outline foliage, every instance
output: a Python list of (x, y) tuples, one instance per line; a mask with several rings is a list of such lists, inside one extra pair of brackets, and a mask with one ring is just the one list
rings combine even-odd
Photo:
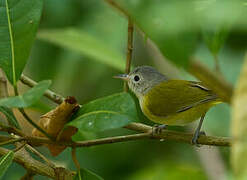
[[(28, 74), (34, 79), (52, 79), (54, 83), (52, 89), (64, 95), (73, 95), (82, 105), (78, 112), (72, 116), (70, 122), (66, 125), (78, 128), (77, 134), (73, 136), (73, 141), (85, 140), (89, 135), (91, 138), (110, 137), (121, 134), (130, 134), (127, 130), (119, 129), (130, 123), (139, 121), (147, 123), (136, 107), (135, 100), (129, 93), (114, 93), (122, 90), (122, 83), (111, 77), (116, 74), (125, 70), (125, 58), (127, 43), (127, 15), (133, 21), (135, 30), (133, 64), (137, 65), (150, 64), (165, 72), (172, 72), (177, 68), (183, 68), (179, 75), (185, 79), (192, 79), (182, 70), (189, 70), (191, 63), (191, 59), (197, 58), (203, 61), (204, 65), (212, 70), (214, 66), (213, 58), (218, 57), (223, 77), (235, 84), (238, 78), (247, 41), (246, 30), (246, 3), (240, 0), (212, 1), (214, 0), (193, 1), (169, 0), (165, 1), (159, 0), (107, 0), (103, 1), (95, 0), (88, 1), (66, 0), (37, 0), (33, 1), (25, 0), (0, 0), (0, 66), (15, 89), (15, 96), (7, 97), (0, 100), (0, 110), (6, 117), (10, 126), (20, 129), (24, 132), (29, 132), (27, 127), (20, 127), (20, 115), (14, 112), (13, 108), (27, 108), (34, 107), (42, 113), (55, 107), (41, 98), (52, 83), (48, 80), (41, 81), (34, 87), (18, 95), (16, 91), (17, 83), (23, 71)], [(74, 179), (103, 179), (87, 169), (92, 169), (106, 179), (127, 179), (160, 178), (181, 179), (185, 175), (194, 179), (206, 179), (206, 174), (198, 159), (190, 146), (182, 146), (178, 144), (144, 141), (133, 143), (108, 145), (88, 149), (84, 148), (80, 149), (79, 161), (83, 167)], [(208, 112), (204, 125), (205, 129), (215, 135), (229, 136), (230, 107), (221, 104)], [(10, 152), (2, 157), (0, 163), (1, 177), (11, 164), (15, 152)], [(5, 176), (11, 179), (17, 179), (24, 174), (24, 170), (17, 170), (13, 164), (8, 171), (13, 172)], [(55, 160), (66, 162), (66, 166), (71, 169), (72, 164), (67, 150)], [(221, 149), (224, 164), (227, 168), (229, 164), (229, 150)], [(41, 18), (41, 22), (36, 41), (34, 38)], [(28, 113), (32, 112), (35, 118), (41, 114), (26, 109)], [(245, 163), (238, 157), (234, 165)], [(167, 61), (171, 62), (172, 66), (164, 65)], [(19, 90), (23, 91), (23, 86), (18, 84)], [(226, 172), (231, 172), (231, 169), (226, 168)], [(160, 163), (161, 158), (165, 163)], [(173, 73), (167, 75), (172, 77)], [(241, 106), (245, 107), (246, 103)]]
[(26, 0), (22, 0), (18, 1), (14, 0), (1, 0), (0, 3), (1, 16), (0, 23), (0, 55), (0, 66), (5, 72), (7, 76), (11, 83), (15, 85), (21, 74), (27, 61), (35, 36), (39, 22), (42, 11), (43, 4), (43, 0), (32, 1)]
[(47, 89), (48, 89), (51, 84), (51, 81), (47, 80), (43, 80), (45, 81), (38, 82), (40, 83), (38, 84), (28, 91), (26, 92), (22, 95), (17, 96), (13, 97), (4, 98), (0, 100), (0, 106), (2, 106), (10, 108), (17, 107), (19, 108), (28, 107), (32, 105), (38, 101), (42, 96)]
[(11, 151), (5, 155), (1, 157), (0, 162), (0, 177), (1, 179), (11, 164), (14, 156), (14, 153)]

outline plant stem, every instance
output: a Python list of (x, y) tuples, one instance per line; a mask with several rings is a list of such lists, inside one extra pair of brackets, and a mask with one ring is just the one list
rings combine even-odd
[(73, 146), (71, 151), (72, 159), (77, 169), (78, 173), (80, 173), (80, 165), (78, 159), (77, 161), (76, 152), (76, 148), (74, 147)]
[[(128, 33), (127, 48), (126, 63), (125, 73), (128, 74), (129, 74), (130, 70), (132, 57), (133, 47), (133, 30), (134, 32), (133, 22), (132, 24), (130, 17), (128, 20)], [(128, 90), (128, 86), (127, 82), (124, 82), (124, 91), (127, 92)]]
[[(64, 100), (65, 98), (60, 95), (49, 90), (46, 90), (44, 94), (44, 96), (45, 96), (49, 99), (58, 104), (61, 104)], [(22, 74), (20, 78), (21, 82), (26, 85), (30, 87), (32, 87), (36, 85), (38, 83), (34, 81), (28, 77)]]
[(50, 135), (44, 130), (35, 123), (25, 112), (23, 108), (20, 108), (18, 109), (28, 122), (33, 126), (47, 137), (52, 140), (54, 141), (56, 139)]

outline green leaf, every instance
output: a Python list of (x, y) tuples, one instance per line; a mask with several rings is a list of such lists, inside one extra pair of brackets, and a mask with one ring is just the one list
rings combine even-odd
[(5, 72), (8, 78), (12, 84), (16, 85), (16, 82), (19, 78), (23, 70), (30, 53), (31, 47), (35, 37), (41, 14), (43, 5), (43, 0), (37, 0), (33, 1), (27, 0), (0, 0), (0, 46), (0, 66)]
[(128, 124), (132, 121), (134, 121), (130, 116), (122, 114), (116, 112), (108, 111), (95, 111), (93, 112), (87, 113), (83, 115), (80, 116), (74, 120), (68, 123), (68, 125), (76, 127), (80, 130), (78, 131), (83, 131), (96, 132), (119, 128), (124, 126)]
[(2, 106), (12, 108), (16, 107), (17, 108), (23, 108), (28, 107), (32, 105), (38, 101), (42, 96), (47, 89), (48, 89), (51, 84), (51, 81), (49, 80), (45, 80), (38, 83), (38, 84), (23, 94), (18, 96), (5, 98), (0, 100), (0, 106)]
[(9, 152), (4, 156), (1, 157), (0, 162), (0, 179), (1, 179), (7, 170), (8, 168), (11, 164), (14, 157), (14, 153), (11, 151)]
[(77, 172), (76, 177), (75, 175), (74, 180), (102, 180), (104, 179), (93, 172), (88, 170), (89, 169), (81, 168), (79, 172)]
[(125, 70), (124, 69), (124, 60), (123, 55), (108, 47), (106, 42), (103, 42), (99, 40), (87, 33), (77, 29), (72, 28), (68, 28), (66, 29), (48, 30), (44, 30), (38, 33), (38, 37), (39, 39), (53, 43), (67, 49), (72, 50), (79, 53), (83, 55), (85, 55), (95, 60), (110, 66), (121, 71)]
[(0, 106), (0, 112), (2, 112), (6, 117), (10, 125), (15, 127), (19, 129), (20, 129), (20, 126), (11, 109), (10, 109), (6, 107)]
[(119, 93), (111, 95), (106, 97), (100, 98), (83, 105), (76, 114), (77, 115), (71, 118), (74, 119), (80, 116), (81, 115), (91, 112), (98, 111), (108, 111), (117, 112), (121, 114), (125, 114), (137, 120), (138, 118), (137, 112), (136, 109), (136, 105), (134, 100), (131, 96), (130, 94), (124, 92), (120, 93)]
[(113, 95), (95, 100), (87, 104), (83, 105), (81, 109), (77, 113), (67, 125), (70, 126), (74, 126), (78, 128), (78, 132), (74, 137), (73, 135), (73, 140), (80, 140), (84, 137), (79, 136), (79, 134), (83, 134), (85, 132), (97, 132), (112, 129), (119, 128), (124, 126), (133, 121), (137, 121), (138, 117), (135, 102), (131, 96), (127, 93), (119, 93)]

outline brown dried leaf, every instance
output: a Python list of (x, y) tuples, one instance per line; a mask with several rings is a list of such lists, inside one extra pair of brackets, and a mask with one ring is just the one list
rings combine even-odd
[[(74, 127), (68, 127), (65, 129), (63, 129), (65, 125), (68, 121), (71, 116), (75, 111), (79, 109), (79, 105), (74, 97), (67, 97), (64, 101), (63, 103), (62, 103), (54, 109), (42, 116), (41, 116), (40, 120), (38, 124), (42, 128), (49, 134), (56, 138), (56, 140), (71, 140), (71, 136), (75, 134), (78, 130)], [(53, 156), (56, 156), (62, 152), (66, 147), (67, 146), (63, 146), (47, 145), (48, 144), (44, 145), (47, 146)], [(35, 136), (42, 137), (46, 137), (42, 133), (35, 128), (32, 132), (32, 135)]]

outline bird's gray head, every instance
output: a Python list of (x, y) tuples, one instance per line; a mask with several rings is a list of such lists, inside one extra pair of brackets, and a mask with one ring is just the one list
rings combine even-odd
[(123, 74), (116, 76), (115, 77), (115, 78), (119, 78), (127, 81), (128, 83), (129, 88), (138, 96), (136, 97), (140, 97), (144, 95), (154, 86), (160, 83), (161, 82), (168, 80), (167, 79), (164, 75), (160, 73), (155, 69), (153, 67), (147, 66), (142, 66), (135, 68), (133, 71), (128, 74)]

